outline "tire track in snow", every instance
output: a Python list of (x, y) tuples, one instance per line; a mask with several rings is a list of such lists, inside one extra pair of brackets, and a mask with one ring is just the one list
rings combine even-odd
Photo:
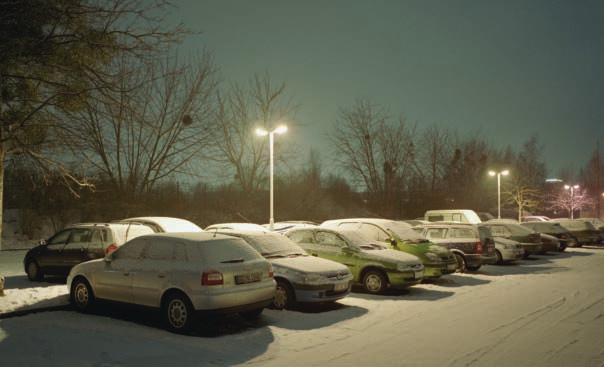
[(498, 338), (493, 342), (476, 349), (453, 360), (452, 365), (457, 365), (465, 359), (470, 359), (462, 365), (466, 366), (470, 366), (480, 361), (486, 355), (506, 341), (520, 330), (521, 330), (538, 320), (543, 316), (549, 314), (551, 311), (560, 307), (566, 302), (566, 297), (563, 297), (534, 311), (520, 317), (508, 323), (499, 326), (488, 332), (491, 333), (519, 323), (525, 320), (525, 322), (513, 328), (509, 332)]

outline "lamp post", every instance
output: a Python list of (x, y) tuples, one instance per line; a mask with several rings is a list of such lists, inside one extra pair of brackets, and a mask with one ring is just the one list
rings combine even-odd
[(258, 136), (269, 136), (269, 161), (270, 183), (270, 208), (269, 229), (272, 231), (274, 227), (274, 176), (274, 134), (284, 134), (287, 130), (287, 125), (280, 125), (271, 131), (268, 131), (262, 128), (255, 129)]
[(573, 185), (565, 185), (564, 188), (565, 190), (569, 190), (570, 192), (570, 219), (574, 219), (574, 190), (579, 188), (580, 186), (577, 184)]
[(497, 185), (498, 205), (498, 219), (501, 219), (501, 175), (505, 176), (509, 175), (509, 170), (504, 170), (499, 172), (493, 171), (492, 170), (488, 172), (490, 176), (497, 176)]

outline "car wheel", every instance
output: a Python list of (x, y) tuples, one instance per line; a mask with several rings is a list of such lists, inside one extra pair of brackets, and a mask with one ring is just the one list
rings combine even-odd
[(496, 264), (499, 264), (500, 265), (504, 263), (502, 255), (500, 251), (498, 250), (496, 250), (496, 255), (497, 259)]
[(241, 314), (239, 315), (246, 320), (251, 321), (258, 319), (262, 313), (264, 309), (265, 308), (261, 308), (253, 310), (239, 313)]
[(285, 309), (291, 307), (295, 301), (294, 293), (292, 288), (285, 280), (278, 279), (274, 299), (273, 297), (272, 308), (279, 310)]
[(461, 255), (456, 253), (453, 255), (455, 255), (458, 265), (457, 272), (463, 273), (467, 270), (465, 258)]
[(177, 293), (176, 292), (168, 295), (165, 299), (162, 305), (162, 311), (164, 322), (166, 329), (172, 332), (183, 334), (189, 332), (192, 328), (195, 318), (195, 311), (190, 301), (187, 296), (181, 293)]
[(26, 272), (29, 280), (32, 281), (42, 281), (44, 277), (43, 273), (36, 262), (34, 260), (30, 260), (27, 264), (26, 268)]
[(386, 278), (382, 272), (374, 270), (369, 270), (364, 274), (363, 279), (363, 286), (367, 292), (375, 294), (382, 293), (386, 288), (388, 283)]
[(83, 312), (89, 311), (94, 303), (95, 298), (91, 288), (89, 284), (85, 279), (81, 278), (76, 278), (72, 283), (71, 287), (70, 296), (70, 300), (72, 304), (78, 311)]

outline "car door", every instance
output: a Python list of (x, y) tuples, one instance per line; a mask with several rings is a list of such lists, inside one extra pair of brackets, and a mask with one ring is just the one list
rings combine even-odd
[(92, 228), (74, 228), (71, 233), (69, 238), (63, 249), (61, 256), (62, 266), (66, 272), (68, 271), (74, 266), (82, 262), (89, 260), (88, 255), (88, 248), (90, 244), (92, 235)]
[(110, 261), (104, 261), (103, 265), (103, 269), (95, 273), (94, 278), (94, 290), (97, 297), (122, 302), (133, 302), (132, 287), (133, 269), (139, 268), (142, 254), (148, 244), (146, 238), (137, 238), (125, 243), (109, 256)]
[(338, 234), (330, 231), (317, 230), (315, 236), (320, 257), (341, 263), (349, 267), (353, 271), (356, 265), (356, 264), (352, 257), (352, 252), (344, 250), (349, 247), (348, 246), (345, 240), (341, 238)]
[(160, 302), (161, 293), (168, 280), (174, 266), (174, 251), (178, 244), (173, 244), (170, 240), (161, 238), (153, 238), (148, 240), (149, 243), (145, 250), (142, 254), (141, 259), (132, 270), (132, 284), (133, 302), (137, 304), (158, 307)]
[(36, 261), (43, 271), (48, 274), (59, 274), (64, 272), (63, 267), (62, 252), (71, 234), (72, 229), (66, 229), (59, 232), (49, 239), (46, 244), (41, 248), (40, 252), (36, 257)]

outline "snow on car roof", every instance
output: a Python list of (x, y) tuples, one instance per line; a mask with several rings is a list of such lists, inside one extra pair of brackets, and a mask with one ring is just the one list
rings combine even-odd
[(234, 237), (218, 233), (208, 232), (174, 232), (170, 233), (156, 233), (143, 236), (149, 238), (157, 237), (166, 238), (170, 238), (189, 241), (194, 242), (199, 242), (215, 240), (232, 238)]
[(267, 229), (257, 224), (251, 223), (220, 223), (216, 224), (213, 224), (205, 228), (206, 231), (219, 229), (217, 230), (245, 230), (260, 231), (264, 232), (268, 230)]
[(122, 221), (144, 221), (148, 222), (153, 223), (161, 227), (164, 231), (169, 232), (199, 232), (203, 231), (201, 228), (192, 222), (184, 219), (171, 217), (156, 217), (150, 216), (148, 217), (134, 217), (125, 219)]

